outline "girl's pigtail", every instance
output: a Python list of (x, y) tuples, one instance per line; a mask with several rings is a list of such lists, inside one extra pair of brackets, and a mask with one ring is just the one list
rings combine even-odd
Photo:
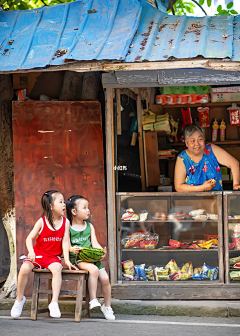
[(70, 197), (66, 202), (67, 217), (70, 223), (71, 226), (72, 224), (72, 214), (71, 210), (73, 209), (73, 205)]
[(51, 205), (52, 205), (54, 200), (53, 195), (53, 194), (58, 193), (60, 192), (53, 190), (52, 191), (48, 191), (43, 194), (41, 201), (42, 206), (43, 210), (43, 216), (46, 216), (50, 225), (51, 225), (54, 230), (55, 230), (53, 219), (53, 213), (52, 215)]

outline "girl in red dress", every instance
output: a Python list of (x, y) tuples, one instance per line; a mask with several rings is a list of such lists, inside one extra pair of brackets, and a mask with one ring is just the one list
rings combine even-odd
[[(61, 256), (63, 251), (66, 266), (70, 269), (72, 268), (77, 269), (69, 262), (69, 221), (64, 216), (66, 207), (63, 195), (60, 192), (52, 190), (43, 194), (41, 201), (43, 212), (43, 216), (35, 223), (34, 227), (26, 239), (26, 244), (28, 251), (28, 255), (20, 269), (17, 286), (17, 298), (11, 310), (11, 315), (14, 319), (20, 316), (26, 299), (24, 295), (25, 288), (27, 284), (29, 274), (34, 267), (39, 268), (48, 268), (52, 273), (52, 300), (48, 307), (50, 312), (50, 317), (61, 318), (61, 313), (58, 304), (58, 298), (62, 281), (61, 270), (62, 272)], [(33, 242), (36, 237), (36, 243), (33, 247)]]

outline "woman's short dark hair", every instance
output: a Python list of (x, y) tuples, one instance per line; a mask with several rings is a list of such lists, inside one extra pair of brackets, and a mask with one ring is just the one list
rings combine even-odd
[(202, 129), (199, 126), (195, 125), (190, 125), (186, 127), (184, 133), (184, 135), (185, 141), (196, 132), (198, 132), (203, 138), (204, 136)]

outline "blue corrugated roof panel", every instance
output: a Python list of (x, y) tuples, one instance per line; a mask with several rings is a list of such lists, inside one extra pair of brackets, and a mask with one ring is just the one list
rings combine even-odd
[[(193, 58), (198, 56), (202, 56), (206, 58), (232, 58), (239, 61), (240, 57), (239, 43), (240, 27), (239, 16), (218, 16), (210, 17), (206, 16), (201, 18), (197, 17), (179, 16), (169, 15), (158, 10), (144, 1), (141, 2), (144, 7), (142, 16), (138, 31), (132, 43), (133, 47), (129, 49), (129, 53), (125, 60), (126, 62), (145, 61), (157, 61), (166, 60), (170, 58), (183, 59)], [(233, 49), (236, 49), (233, 58)]]
[(222, 59), (229, 58), (235, 61), (240, 61), (240, 16), (192, 17), (171, 15), (157, 9), (144, 0), (83, 0), (74, 2), (25, 11), (0, 11), (0, 71), (11, 71), (22, 69), (44, 68), (48, 65), (61, 65), (66, 60), (88, 61), (93, 60), (110, 60), (130, 62), (143, 61), (158, 61), (170, 59), (186, 59), (198, 57)]
[[(83, 0), (74, 2), (25, 11), (0, 11), (0, 43), (2, 42), (1, 52), (6, 54), (4, 55), (0, 54), (0, 69), (7, 71), (21, 69), (28, 69), (50, 65), (58, 65), (63, 64), (64, 59), (85, 60), (100, 60), (105, 59), (124, 60), (130, 44), (137, 29), (140, 19), (142, 7), (138, 0)], [(62, 56), (58, 57), (55, 54), (57, 50), (63, 50)], [(13, 39), (12, 45), (7, 44)], [(87, 12), (93, 10), (92, 14)], [(10, 50), (5, 52), (6, 48)]]

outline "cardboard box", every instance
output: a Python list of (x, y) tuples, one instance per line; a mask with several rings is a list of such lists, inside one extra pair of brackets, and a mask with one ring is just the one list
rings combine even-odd
[(41, 72), (32, 72), (30, 73), (21, 73), (13, 74), (13, 89), (16, 90), (26, 89), (26, 95), (28, 96), (31, 92), (37, 80), (37, 79), (41, 74)]
[(233, 102), (240, 101), (240, 93), (211, 93), (211, 102)]

